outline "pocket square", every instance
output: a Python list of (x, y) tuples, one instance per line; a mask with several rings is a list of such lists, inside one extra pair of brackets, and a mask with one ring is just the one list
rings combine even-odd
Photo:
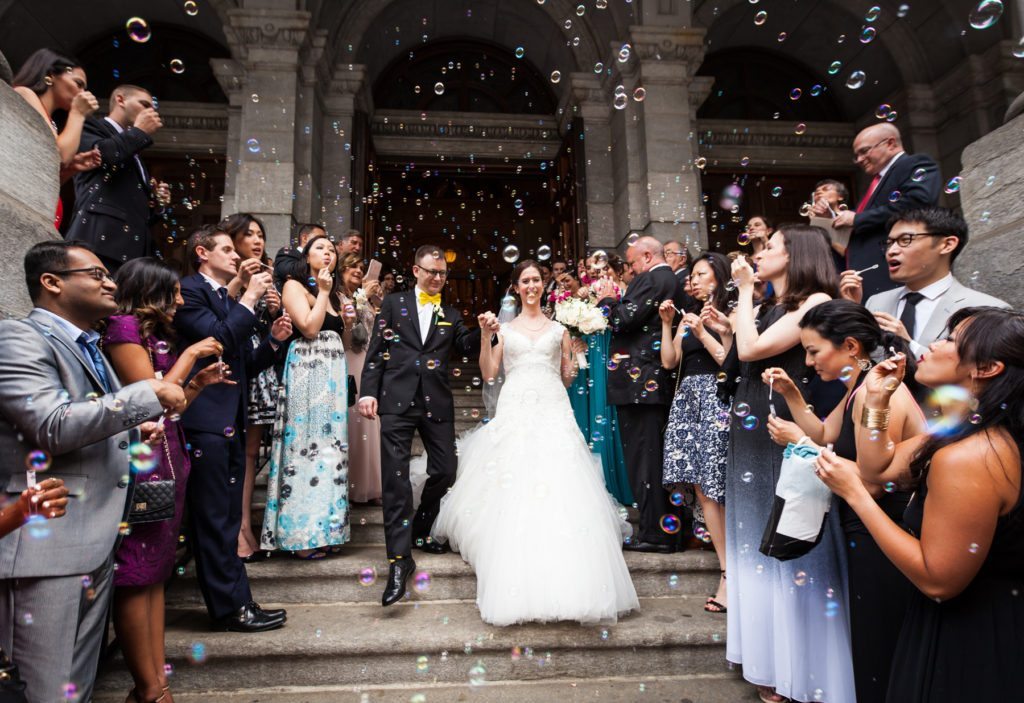
[(452, 322), (439, 321), (436, 323), (438, 327), (444, 326), (452, 326)]

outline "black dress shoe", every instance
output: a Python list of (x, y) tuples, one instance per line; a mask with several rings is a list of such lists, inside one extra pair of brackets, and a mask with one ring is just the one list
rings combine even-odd
[(440, 554), (449, 553), (451, 550), (447, 542), (434, 541), (428, 538), (428, 539), (421, 541), (417, 540), (416, 545), (415, 543), (416, 548), (424, 552), (434, 554)]
[(262, 550), (256, 550), (251, 554), (242, 558), (243, 563), (250, 564), (261, 562), (267, 560), (271, 555), (270, 551)]
[(643, 541), (635, 541), (623, 545), (623, 551), (641, 552), (667, 554), (673, 554), (676, 550), (676, 546), (669, 544), (652, 543)]
[(282, 614), (277, 616), (272, 616), (258, 607), (255, 603), (249, 603), (230, 615), (213, 621), (212, 626), (214, 630), (241, 632), (261, 632), (280, 628), (287, 618)]
[(269, 617), (286, 619), (286, 609), (266, 609), (264, 608), (254, 601), (250, 601), (248, 605), (253, 608), (261, 611)]
[(399, 559), (390, 564), (389, 573), (386, 586), (382, 598), (382, 605), (386, 607), (397, 602), (403, 598), (406, 592), (406, 582), (409, 576), (415, 569), (415, 561), (410, 557)]

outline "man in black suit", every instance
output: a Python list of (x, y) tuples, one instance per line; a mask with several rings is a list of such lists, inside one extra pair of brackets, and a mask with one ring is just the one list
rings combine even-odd
[(659, 345), (662, 329), (657, 307), (665, 300), (679, 300), (680, 290), (678, 280), (664, 257), (664, 247), (656, 238), (644, 236), (626, 250), (626, 261), (635, 276), (621, 300), (614, 298), (611, 281), (600, 281), (593, 287), (599, 299), (598, 306), (607, 306), (612, 333), (609, 354), (610, 359), (607, 388), (609, 402), (616, 406), (630, 484), (640, 512), (639, 538), (624, 547), (629, 550), (668, 553), (675, 552), (680, 543), (680, 534), (662, 530), (661, 517), (671, 513), (679, 517), (679, 511), (670, 504), (662, 483), (663, 451), (663, 435), (674, 390), (673, 374), (661, 366)]
[(285, 246), (281, 248), (274, 259), (273, 268), (274, 284), (279, 290), (283, 289), (284, 282), (290, 277), (302, 276), (306, 265), (302, 252), (306, 244), (313, 236), (328, 235), (323, 225), (310, 223), (297, 225), (295, 235), (298, 247)]
[[(905, 154), (898, 129), (889, 122), (869, 126), (859, 133), (853, 143), (855, 162), (872, 179), (867, 192), (853, 211), (841, 211), (833, 220), (834, 228), (853, 227), (846, 253), (846, 269), (862, 272), (864, 297), (896, 287), (888, 276), (883, 246), (888, 233), (888, 222), (893, 215), (909, 210), (936, 205), (940, 193), (941, 179), (937, 165), (926, 155)], [(829, 214), (823, 204), (815, 203), (813, 210), (814, 214), (825, 217)], [(876, 264), (878, 268), (868, 271), (863, 270)]]
[[(457, 465), (454, 424), (454, 403), (448, 379), (448, 362), (453, 350), (466, 357), (479, 349), (480, 333), (466, 329), (458, 308), (441, 304), (441, 293), (447, 277), (447, 265), (441, 249), (427, 244), (417, 249), (413, 271), (417, 283), (413, 291), (394, 293), (385, 297), (373, 331), (359, 388), (362, 392), (357, 409), (365, 418), (381, 417), (381, 463), (385, 532), (390, 571), (381, 603), (386, 607), (404, 596), (406, 580), (416, 567), (411, 555), (412, 546), (429, 553), (448, 552), (447, 545), (430, 541), (429, 534), (440, 507), (440, 500), (455, 481)], [(414, 515), (409, 469), (413, 433), (418, 430), (428, 454), (427, 478), (419, 509)]]
[(241, 522), (242, 493), (245, 470), (245, 431), (248, 379), (273, 363), (278, 349), (291, 333), (291, 323), (286, 312), (274, 322), (270, 336), (254, 349), (249, 341), (256, 325), (255, 305), (273, 283), (269, 271), (253, 274), (244, 281), (245, 291), (237, 301), (228, 293), (228, 285), (236, 275), (240, 258), (229, 235), (213, 226), (205, 226), (189, 238), (188, 252), (198, 273), (181, 280), (181, 292), (184, 303), (174, 316), (174, 324), (184, 346), (213, 336), (224, 348), (220, 357), (209, 357), (196, 363), (193, 375), (211, 363), (226, 363), (235, 382), (211, 385), (195, 399), (181, 418), (192, 453), (188, 492), (197, 576), (214, 629), (254, 632), (282, 627), (286, 618), (284, 610), (263, 610), (253, 601), (244, 564), (237, 554), (237, 537)]
[(127, 260), (152, 255), (155, 250), (149, 227), (156, 222), (170, 201), (170, 191), (166, 183), (157, 183), (150, 178), (138, 154), (153, 143), (152, 135), (163, 126), (149, 92), (137, 86), (123, 85), (116, 88), (111, 95), (109, 115), (101, 120), (90, 116), (85, 122), (79, 148), (80, 153), (98, 149), (102, 158), (101, 167), (80, 173), (75, 178), (75, 212), (66, 239), (88, 242), (112, 274)]

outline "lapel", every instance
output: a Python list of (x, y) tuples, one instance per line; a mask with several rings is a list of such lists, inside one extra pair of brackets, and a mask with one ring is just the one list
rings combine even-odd
[[(438, 328), (438, 317), (436, 309), (432, 314), (431, 319), (431, 325), (424, 343), (424, 347), (426, 348), (434, 336)], [(442, 304), (440, 309), (444, 312), (446, 307)], [(450, 313), (445, 312), (446, 315)]]
[[(424, 346), (419, 320), (418, 306), (415, 293), (416, 290), (400, 293), (399, 307), (407, 310), (411, 325), (414, 331), (414, 343), (422, 348)], [(404, 340), (406, 335), (400, 336)]]
[[(895, 182), (895, 172), (904, 165), (904, 161), (911, 156), (905, 152), (893, 162), (883, 178), (880, 181), (872, 195), (871, 200), (868, 204), (868, 208), (887, 203), (893, 189), (890, 184)], [(884, 192), (884, 199), (882, 196)]]
[[(85, 357), (77, 342), (69, 337), (65, 331), (60, 325), (54, 324), (53, 320), (46, 314), (33, 310), (26, 319), (31, 324), (48, 340), (52, 340), (64, 350), (65, 354), (69, 354), (75, 358), (97, 390), (105, 393), (102, 383)], [(105, 357), (101, 355), (108, 380), (112, 391), (118, 390), (120, 386), (117, 376)]]
[(921, 335), (918, 343), (926, 346), (937, 339), (942, 333), (946, 326), (949, 316), (960, 307), (959, 305), (965, 298), (968, 290), (964, 287), (954, 278), (948, 290), (940, 298)]
[[(140, 157), (136, 160), (137, 155), (132, 157), (131, 162), (131, 166), (137, 178), (147, 193), (151, 193), (149, 182), (148, 173)], [(110, 122), (104, 118), (98, 118), (98, 121), (109, 136), (115, 137), (119, 134), (115, 127)], [(140, 163), (142, 167), (140, 172)]]
[(209, 307), (221, 321), (227, 317), (227, 313), (221, 300), (211, 287), (209, 283), (201, 274), (197, 273), (190, 278), (195, 282), (206, 299)]

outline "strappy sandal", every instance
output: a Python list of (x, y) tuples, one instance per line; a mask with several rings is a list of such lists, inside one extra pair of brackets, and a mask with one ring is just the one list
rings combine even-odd
[(785, 697), (778, 693), (774, 688), (765, 686), (757, 686), (757, 692), (760, 700), (764, 703), (790, 703), (791, 699)]
[(302, 554), (298, 551), (290, 552), (292, 558), (300, 560), (308, 560), (306, 561), (318, 560), (326, 558), (327, 554), (319, 549), (315, 549), (306, 554)]
[[(707, 612), (717, 614), (723, 614), (727, 613), (727, 607), (719, 602), (715, 598), (715, 594), (711, 594), (705, 602), (704, 609)], [(720, 570), (721, 578), (724, 582), (726, 579), (726, 570)]]

